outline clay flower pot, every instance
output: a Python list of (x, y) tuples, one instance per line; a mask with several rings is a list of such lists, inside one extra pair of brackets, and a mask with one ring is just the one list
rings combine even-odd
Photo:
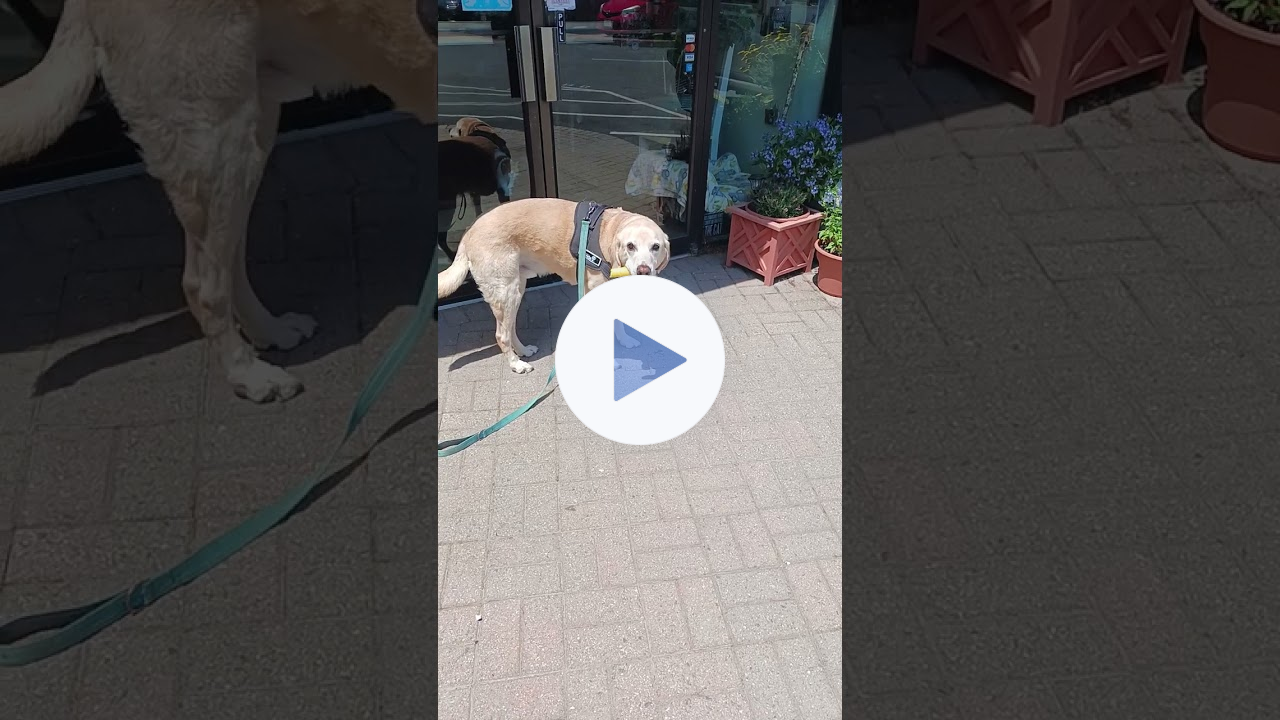
[(817, 256), (817, 273), (816, 284), (819, 290), (826, 294), (838, 298), (842, 297), (842, 257), (825, 251), (818, 242), (814, 242)]
[(1228, 16), (1206, 0), (1193, 0), (1201, 16), (1201, 33), (1207, 55), (1207, 73), (1202, 106), (1203, 124), (1207, 134), (1220, 145), (1238, 154), (1258, 160), (1280, 162), (1280, 33), (1271, 33), (1245, 25)]
[(764, 277), (765, 286), (771, 286), (777, 277), (798, 270), (808, 270), (812, 265), (822, 213), (809, 211), (797, 217), (784, 219), (770, 218), (754, 212), (745, 205), (729, 207), (731, 222), (725, 268), (735, 263)]

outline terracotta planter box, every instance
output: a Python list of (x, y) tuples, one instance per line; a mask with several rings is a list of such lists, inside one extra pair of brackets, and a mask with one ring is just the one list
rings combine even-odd
[(790, 219), (774, 219), (757, 214), (744, 205), (728, 208), (731, 220), (725, 267), (737, 264), (763, 276), (765, 286), (771, 286), (777, 277), (798, 270), (808, 270), (812, 265), (822, 213), (812, 212)]
[(817, 257), (817, 271), (816, 284), (819, 290), (826, 294), (837, 298), (842, 297), (842, 257), (828, 252), (815, 243), (815, 249)]
[(1215, 142), (1233, 152), (1258, 160), (1280, 162), (1280, 35), (1244, 25), (1227, 16), (1204, 0), (1195, 0), (1194, 4), (1201, 14), (1201, 33), (1207, 53), (1207, 71), (1202, 110), (1205, 131)]
[(920, 0), (914, 47), (914, 62), (924, 65), (934, 49), (950, 55), (1034, 96), (1033, 120), (1040, 125), (1056, 125), (1062, 122), (1066, 101), (1079, 95), (1152, 70), (1162, 69), (1164, 82), (1180, 81), (1193, 14), (1192, 4), (1186, 0)]

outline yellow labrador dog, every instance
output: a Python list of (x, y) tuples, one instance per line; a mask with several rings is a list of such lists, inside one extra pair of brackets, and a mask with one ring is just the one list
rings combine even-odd
[[(515, 373), (530, 373), (532, 366), (520, 358), (537, 354), (538, 347), (521, 343), (516, 334), (517, 316), (528, 278), (556, 274), (572, 286), (577, 284), (577, 262), (569, 250), (574, 231), (575, 201), (537, 197), (502, 204), (480, 217), (464, 234), (453, 263), (439, 275), (438, 299), (456, 292), (470, 272), (496, 318), (496, 344)], [(601, 215), (599, 236), (602, 259), (614, 266), (624, 265), (632, 275), (659, 274), (670, 261), (670, 239), (653, 220), (645, 216), (611, 207)], [(586, 292), (607, 280), (601, 273), (587, 268)], [(626, 347), (635, 347), (639, 342), (619, 330), (618, 340)]]
[(245, 264), (245, 235), (250, 211), (276, 134), (281, 102), (370, 84), (389, 96), (398, 108), (429, 124), (437, 121), (435, 10), (423, 0), (66, 0), (52, 46), (37, 68), (0, 89), (0, 165), (28, 158), (54, 142), (77, 118), (99, 74), (151, 174), (162, 183), (185, 233), (185, 266), (182, 284), (189, 305), (237, 393), (257, 402), (288, 399), (301, 391), (301, 383), (282, 369), (261, 361), (251, 347), (288, 349), (314, 334), (316, 321), (299, 313), (271, 314), (249, 285)]

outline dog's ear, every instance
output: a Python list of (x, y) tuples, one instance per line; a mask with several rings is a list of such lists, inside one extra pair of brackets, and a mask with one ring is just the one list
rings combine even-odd
[(623, 218), (613, 234), (610, 244), (610, 248), (612, 252), (612, 257), (607, 259), (611, 264), (620, 265), (625, 263), (625, 247), (630, 231), (628, 222), (629, 218)]
[(450, 137), (461, 137), (469, 134), (469, 126), (474, 122), (474, 118), (464, 117), (458, 120), (450, 130)]
[(662, 233), (662, 239), (661, 243), (663, 247), (663, 256), (661, 266), (654, 271), (654, 274), (660, 274), (666, 267), (669, 263), (671, 258), (671, 248), (669, 239)]

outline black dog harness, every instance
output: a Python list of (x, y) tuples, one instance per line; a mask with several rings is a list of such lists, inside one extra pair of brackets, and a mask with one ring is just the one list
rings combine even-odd
[(577, 203), (574, 214), (573, 231), (569, 240), (570, 255), (578, 261), (581, 234), (585, 228), (587, 235), (587, 241), (585, 253), (585, 266), (589, 269), (601, 272), (606, 280), (610, 278), (612, 267), (603, 257), (599, 240), (601, 216), (608, 207), (589, 201)]

